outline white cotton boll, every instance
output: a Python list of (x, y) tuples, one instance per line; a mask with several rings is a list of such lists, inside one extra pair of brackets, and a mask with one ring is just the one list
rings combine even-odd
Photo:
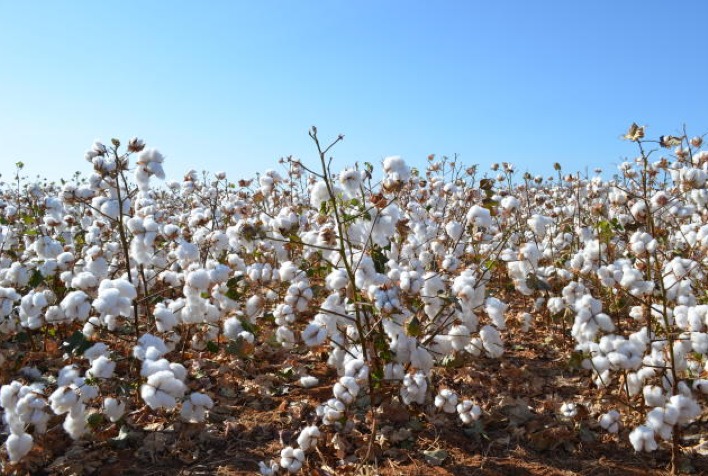
[[(654, 430), (655, 435), (667, 441), (671, 439), (673, 434), (673, 426), (675, 423), (675, 419), (676, 415), (667, 414), (666, 410), (662, 408), (654, 408), (647, 414), (646, 421), (647, 426)], [(674, 423), (669, 422), (672, 418)]]
[(169, 366), (170, 362), (166, 359), (163, 358), (158, 360), (146, 359), (142, 362), (141, 369), (141, 376), (146, 378), (155, 373), (159, 371), (166, 370), (170, 370)]
[(393, 362), (388, 362), (384, 367), (384, 380), (398, 381), (404, 379), (405, 370), (403, 366), (399, 363)]
[(79, 370), (73, 365), (68, 365), (60, 369), (57, 379), (57, 383), (58, 387), (62, 387), (67, 386), (74, 382), (79, 376)]
[(646, 405), (652, 407), (660, 407), (664, 405), (666, 400), (663, 390), (661, 387), (655, 385), (653, 386), (648, 385), (643, 388), (643, 394), (645, 401)]
[(207, 395), (202, 393), (195, 392), (190, 395), (188, 400), (183, 403), (180, 415), (183, 420), (192, 423), (198, 423), (203, 422), (206, 418), (206, 411), (214, 407), (214, 401)]
[(491, 211), (478, 205), (473, 205), (470, 209), (467, 214), (466, 218), (468, 223), (472, 224), (480, 228), (490, 228), (492, 225)]
[(561, 406), (560, 411), (562, 415), (566, 418), (573, 418), (577, 415), (578, 411), (577, 406), (575, 403), (569, 402), (571, 403), (563, 403)]
[(416, 374), (406, 374), (403, 379), (403, 384), (400, 391), (403, 402), (407, 405), (413, 403), (424, 404), (427, 391), (427, 381), (425, 375), (421, 372), (416, 372)]
[(301, 336), (303, 341), (307, 346), (312, 347), (317, 346), (323, 344), (326, 339), (327, 335), (327, 331), (325, 327), (317, 323), (312, 322), (303, 330)]
[(76, 440), (88, 432), (87, 416), (84, 404), (77, 404), (69, 411), (62, 426), (72, 439)]
[(337, 290), (345, 288), (349, 284), (349, 279), (346, 270), (340, 269), (334, 269), (326, 278), (326, 284), (329, 289), (333, 290)]
[(78, 290), (77, 291), (73, 291), (67, 294), (61, 302), (60, 307), (67, 318), (71, 320), (75, 320), (86, 321), (89, 317), (91, 306), (91, 302), (89, 296), (82, 291)]
[(87, 339), (94, 337), (97, 331), (101, 326), (101, 322), (99, 318), (94, 316), (88, 319), (88, 320), (84, 325), (82, 329), (82, 333)]
[(352, 359), (345, 363), (345, 376), (354, 377), (358, 382), (367, 381), (369, 373), (369, 368), (363, 360), (359, 359)]
[(322, 417), (322, 420), (325, 425), (331, 425), (342, 419), (346, 410), (346, 405), (341, 401), (333, 398), (330, 399), (324, 404), (317, 408), (317, 412), (318, 416)]
[(321, 433), (317, 427), (313, 425), (314, 426), (308, 426), (303, 429), (297, 439), (298, 446), (305, 452), (317, 445), (317, 440), (321, 437)]
[(701, 407), (692, 397), (681, 395), (673, 395), (670, 399), (666, 407), (667, 413), (672, 406), (676, 409), (677, 417), (676, 423), (683, 425), (687, 425), (697, 418), (701, 413)]
[(126, 405), (125, 402), (112, 397), (109, 397), (104, 400), (103, 409), (103, 413), (108, 417), (110, 421), (115, 423), (121, 419), (125, 412)]
[(359, 392), (360, 388), (355, 378), (346, 376), (340, 378), (339, 382), (336, 383), (333, 388), (333, 394), (335, 398), (347, 404), (351, 404), (355, 399)]
[(239, 319), (235, 317), (230, 317), (224, 321), (223, 327), (224, 335), (228, 338), (232, 340), (236, 340), (241, 332), (243, 332), (243, 327)]
[(469, 344), (471, 339), (470, 335), (470, 331), (468, 327), (464, 325), (453, 325), (448, 332), (450, 342), (454, 350), (459, 351), (463, 350)]
[(108, 358), (104, 356), (101, 356), (93, 361), (91, 368), (87, 371), (87, 375), (96, 378), (107, 379), (112, 377), (115, 371), (116, 363), (112, 361)]
[(421, 371), (426, 374), (432, 369), (433, 365), (433, 358), (429, 352), (424, 347), (417, 346), (411, 353), (410, 360), (412, 367)]
[(169, 365), (169, 369), (171, 370), (177, 380), (184, 382), (188, 374), (187, 370), (183, 365), (179, 363), (171, 362)]
[(458, 402), (458, 398), (457, 394), (453, 391), (449, 389), (442, 389), (434, 399), (434, 403), (437, 408), (440, 409), (446, 413), (454, 413)]
[(281, 451), (280, 467), (285, 470), (289, 471), (291, 473), (295, 473), (301, 469), (305, 459), (305, 455), (303, 449), (294, 449), (290, 446), (284, 448)]
[(277, 341), (286, 349), (292, 349), (295, 345), (295, 336), (292, 330), (286, 326), (279, 326), (276, 330), (275, 336)]
[(645, 425), (642, 425), (635, 428), (629, 435), (630, 442), (634, 448), (636, 452), (644, 451), (649, 452), (655, 451), (658, 447), (658, 445), (655, 439), (653, 429)]
[(204, 269), (199, 269), (188, 273), (186, 281), (186, 285), (203, 292), (207, 290), (210, 284), (210, 280), (209, 273)]
[(319, 379), (313, 376), (305, 375), (306, 376), (302, 376), (299, 380), (300, 385), (305, 388), (312, 388), (318, 385), (319, 383)]
[(49, 397), (49, 400), (51, 408), (55, 414), (60, 415), (69, 412), (71, 408), (78, 404), (79, 400), (79, 395), (69, 386), (58, 387)]
[(255, 323), (256, 318), (262, 314), (264, 307), (264, 301), (262, 297), (257, 295), (253, 295), (247, 300), (246, 305), (246, 314), (252, 323)]
[(521, 323), (521, 332), (525, 333), (529, 331), (532, 325), (533, 321), (533, 315), (529, 313), (523, 313), (519, 315), (519, 316)]
[(476, 405), (470, 400), (464, 400), (457, 405), (456, 409), (460, 419), (464, 424), (471, 424), (476, 421), (481, 417), (482, 411), (480, 407)]
[(12, 433), (7, 439), (5, 443), (10, 461), (13, 464), (18, 462), (29, 453), (33, 445), (33, 439), (31, 435), (26, 433), (19, 433), (21, 434)]
[(485, 311), (489, 316), (493, 323), (498, 329), (502, 330), (506, 329), (506, 325), (504, 315), (504, 313), (508, 306), (498, 299), (493, 297), (488, 297), (485, 302)]
[(698, 353), (708, 355), (708, 333), (697, 332), (693, 332), (691, 335), (691, 344), (694, 351)]
[(163, 303), (158, 303), (155, 307), (154, 313), (153, 313), (156, 325), (158, 332), (168, 332), (172, 331), (177, 324), (177, 319), (175, 314)]
[(100, 357), (107, 356), (109, 352), (109, 348), (105, 343), (99, 342), (90, 347), (83, 353), (84, 357), (88, 359), (90, 363), (94, 363), (92, 362)]
[(499, 358), (504, 352), (503, 344), (501, 338), (501, 336), (498, 330), (492, 326), (486, 325), (479, 332), (484, 349), (491, 358)]
[(271, 461), (269, 465), (262, 461), (259, 464), (259, 473), (263, 476), (274, 476), (280, 471), (280, 466), (276, 463)]
[(140, 360), (145, 360), (147, 349), (151, 347), (155, 348), (157, 352), (157, 357), (153, 353), (153, 360), (167, 353), (168, 349), (163, 340), (160, 338), (151, 334), (145, 334), (138, 339), (138, 345), (134, 346), (133, 351), (133, 356)]
[(600, 426), (604, 429), (610, 433), (617, 433), (619, 430), (619, 423), (620, 413), (614, 409), (600, 416), (599, 421)]
[(146, 403), (153, 409), (162, 408), (171, 409), (176, 406), (176, 397), (182, 396), (186, 390), (186, 386), (182, 381), (177, 379), (172, 371), (168, 370), (164, 370), (155, 373), (149, 376), (147, 383), (141, 386), (141, 396)]
[(458, 241), (461, 237), (464, 230), (462, 224), (456, 221), (449, 221), (445, 226), (445, 231), (450, 238), (455, 241)]

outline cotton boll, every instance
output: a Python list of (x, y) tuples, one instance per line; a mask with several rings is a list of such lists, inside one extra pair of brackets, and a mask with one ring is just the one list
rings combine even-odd
[(480, 336), (485, 352), (492, 358), (499, 358), (504, 352), (503, 344), (501, 338), (501, 336), (498, 330), (491, 326), (487, 325), (480, 330)]
[(476, 421), (481, 417), (482, 411), (480, 407), (476, 405), (470, 400), (464, 400), (457, 405), (456, 409), (460, 419), (464, 424), (471, 424)]
[[(157, 351), (157, 355), (161, 356), (167, 353), (168, 351), (167, 347), (162, 339), (151, 334), (145, 334), (138, 339), (138, 345), (134, 346), (133, 351), (133, 356), (140, 360), (145, 360), (146, 356), (146, 352), (151, 346)], [(153, 359), (157, 358), (153, 353)]]
[(348, 284), (349, 280), (346, 270), (340, 269), (334, 269), (326, 278), (326, 284), (329, 289), (333, 290), (337, 290), (345, 288)]
[(320, 345), (325, 341), (327, 336), (327, 332), (326, 327), (314, 322), (312, 322), (303, 330), (301, 336), (304, 342), (307, 346), (312, 347)]
[(186, 390), (186, 386), (182, 381), (177, 379), (172, 371), (168, 370), (161, 370), (149, 376), (147, 383), (142, 385), (140, 390), (142, 399), (153, 409), (162, 408), (171, 409), (176, 406), (176, 397), (182, 396)]
[(304, 451), (301, 449), (294, 449), (290, 446), (284, 448), (281, 451), (280, 467), (290, 472), (291, 473), (295, 473), (301, 469), (305, 459)]
[(614, 409), (600, 416), (599, 421), (600, 426), (604, 429), (610, 433), (617, 433), (619, 430), (619, 423), (620, 413)]
[(403, 402), (407, 405), (413, 403), (424, 404), (427, 391), (427, 381), (425, 376), (422, 372), (418, 372), (415, 374), (406, 374), (403, 380), (403, 384), (400, 391)]
[(560, 409), (562, 415), (566, 418), (573, 418), (577, 415), (578, 411), (577, 406), (575, 403), (563, 403)]
[(331, 425), (342, 419), (346, 410), (346, 405), (341, 401), (334, 398), (330, 399), (324, 404), (317, 408), (317, 413), (322, 419), (323, 424), (327, 425)]
[(433, 358), (429, 352), (424, 347), (417, 346), (411, 353), (410, 360), (412, 367), (421, 371), (426, 374), (432, 369), (433, 365)]
[(9, 459), (13, 464), (19, 462), (23, 457), (29, 453), (33, 445), (33, 439), (31, 435), (26, 433), (12, 433), (7, 439), (5, 444), (8, 452)]
[(60, 415), (68, 412), (79, 403), (79, 395), (69, 386), (58, 387), (50, 396), (49, 400), (51, 407), (55, 414)]
[(356, 379), (352, 377), (344, 376), (334, 385), (333, 390), (334, 397), (346, 404), (350, 404), (354, 401), (360, 390), (360, 387), (356, 381)]
[(470, 335), (470, 331), (468, 327), (464, 325), (453, 325), (448, 332), (450, 342), (454, 350), (459, 351), (463, 350), (469, 344), (471, 339)]
[(435, 398), (434, 403), (436, 407), (440, 409), (446, 413), (454, 413), (458, 402), (458, 398), (457, 394), (453, 391), (449, 389), (442, 389)]
[(271, 461), (269, 465), (264, 462), (262, 460), (259, 464), (259, 473), (263, 476), (274, 476), (280, 471), (280, 466), (276, 463)]
[(125, 412), (126, 405), (125, 402), (112, 397), (109, 397), (104, 400), (104, 414), (108, 417), (111, 422), (116, 422), (121, 419)]
[(107, 379), (112, 377), (115, 371), (116, 363), (112, 361), (108, 358), (104, 356), (101, 356), (93, 361), (91, 368), (87, 371), (87, 375), (96, 378)]
[(317, 386), (319, 383), (319, 379), (313, 376), (305, 375), (306, 376), (302, 376), (299, 380), (300, 385), (305, 388), (311, 388)]
[(314, 425), (312, 426), (308, 426), (303, 429), (297, 439), (298, 446), (305, 452), (312, 448), (316, 445), (318, 440), (321, 436), (319, 429)]
[(637, 452), (643, 451), (650, 452), (654, 451), (659, 447), (654, 436), (654, 432), (649, 426), (642, 425), (635, 428), (629, 435), (630, 442)]
[(177, 324), (177, 318), (173, 311), (167, 307), (164, 303), (158, 303), (155, 307), (153, 314), (155, 319), (155, 322), (158, 332), (168, 332), (172, 331)]
[(67, 386), (74, 382), (79, 376), (79, 371), (77, 367), (73, 365), (68, 365), (60, 369), (57, 379), (57, 383), (58, 387), (62, 387)]
[(645, 401), (646, 405), (652, 407), (660, 407), (664, 405), (666, 400), (663, 390), (661, 387), (655, 385), (653, 386), (648, 385), (643, 388), (643, 394)]
[(62, 426), (72, 439), (76, 440), (88, 432), (87, 416), (84, 404), (77, 404), (69, 411)]
[(190, 395), (188, 400), (183, 403), (180, 415), (183, 420), (192, 423), (199, 423), (204, 421), (206, 417), (206, 411), (212, 408), (214, 404), (213, 400), (208, 395), (201, 393), (195, 392)]
[(493, 297), (488, 297), (485, 302), (485, 310), (489, 316), (495, 326), (500, 330), (506, 329), (506, 325), (504, 315), (504, 313), (507, 307), (503, 302), (498, 299)]
[(357, 382), (364, 382), (368, 380), (369, 368), (363, 360), (359, 359), (351, 359), (345, 363), (345, 376), (351, 377), (355, 378)]
[(85, 358), (89, 359), (89, 363), (91, 363), (100, 357), (104, 357), (108, 355), (109, 349), (105, 343), (99, 342), (86, 349), (83, 354)]

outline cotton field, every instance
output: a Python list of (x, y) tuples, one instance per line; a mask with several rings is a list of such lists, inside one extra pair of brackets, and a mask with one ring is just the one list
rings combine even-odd
[[(173, 182), (168, 158), (138, 139), (94, 143), (85, 154), (86, 174), (61, 183), (32, 182), (5, 172), (0, 205), (0, 396), (4, 428), (3, 472), (20, 474), (44, 468), (68, 450), (50, 443), (64, 437), (67, 447), (98, 447), (137, 430), (144, 436), (158, 431), (229, 432), (231, 427), (218, 418), (220, 408), (237, 408), (213, 381), (274, 354), (282, 357), (284, 380), (312, 402), (279, 436), (278, 447), (248, 468), (266, 474), (340, 474), (384, 459), (388, 448), (416, 448), (416, 426), (379, 424), (392, 407), (421, 421), (443, 422), (460, 433), (482, 435), (496, 424), (495, 413), (505, 403), (467, 392), (461, 380), (443, 376), (470, 368), (506, 369), (509, 352), (521, 349), (528, 334), (551, 336), (561, 358), (556, 364), (584, 381), (585, 396), (566, 395), (551, 408), (554, 424), (578, 436), (589, 429), (643, 459), (655, 452), (667, 454), (666, 470), (676, 472), (700, 450), (706, 431), (708, 380), (708, 160), (701, 136), (661, 136), (652, 140), (635, 124), (624, 138), (637, 144), (637, 156), (611, 171), (588, 176), (566, 172), (559, 163), (549, 176), (536, 176), (506, 162), (486, 170), (430, 155), (426, 170), (413, 169), (402, 157), (388, 157), (380, 164), (341, 164), (331, 159), (342, 136), (326, 144), (311, 129), (316, 161), (283, 159), (251, 180), (233, 180), (222, 172), (190, 172)], [(445, 467), (447, 459), (426, 454), (426, 463)]]

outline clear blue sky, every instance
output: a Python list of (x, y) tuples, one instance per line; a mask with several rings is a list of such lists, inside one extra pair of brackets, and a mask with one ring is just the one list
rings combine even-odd
[(226, 171), (232, 180), (277, 166), (277, 158), (290, 154), (314, 164), (314, 150), (306, 132), (314, 123), (326, 139), (343, 132), (347, 139), (334, 150), (337, 167), (360, 161), (378, 162), (387, 155), (401, 155), (414, 165), (423, 165), (428, 154), (459, 155), (463, 162), (485, 166), (495, 161), (511, 161), (521, 170), (548, 174), (557, 160), (569, 171), (601, 166), (608, 171), (636, 150), (618, 138), (632, 121), (647, 125), (648, 136), (677, 133), (685, 122), (694, 135), (708, 131), (707, 1), (335, 1), (65, 1), (0, 1), (0, 171), (7, 180), (17, 160), (27, 163), (26, 172), (56, 178), (90, 170), (82, 155), (95, 139), (140, 137), (166, 154), (167, 177), (178, 177), (188, 169)]

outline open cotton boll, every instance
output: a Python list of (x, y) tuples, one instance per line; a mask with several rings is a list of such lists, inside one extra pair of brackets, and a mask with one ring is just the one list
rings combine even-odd
[(658, 447), (654, 434), (654, 430), (645, 425), (640, 425), (633, 430), (629, 435), (629, 439), (636, 452), (644, 451), (649, 452), (655, 451)]
[(319, 437), (320, 438), (321, 434), (317, 426), (306, 426), (300, 433), (297, 439), (298, 446), (305, 452), (316, 445)]
[(29, 453), (33, 445), (33, 439), (31, 435), (27, 433), (12, 433), (7, 439), (5, 443), (9, 458), (13, 464), (18, 462)]
[(301, 336), (303, 341), (308, 347), (312, 347), (317, 346), (323, 344), (327, 337), (327, 331), (326, 327), (314, 322), (312, 322), (302, 331)]
[(350, 404), (354, 401), (360, 390), (360, 387), (356, 381), (356, 379), (352, 377), (344, 376), (334, 385), (333, 390), (334, 397), (346, 404)]
[(176, 398), (183, 396), (187, 388), (185, 384), (180, 380), (176, 378), (173, 372), (169, 370), (161, 370), (149, 376), (147, 383), (142, 385), (140, 390), (141, 396), (146, 403), (153, 409), (162, 408), (171, 409), (176, 406)]
[(280, 470), (280, 466), (275, 462), (271, 461), (267, 465), (264, 461), (259, 462), (259, 473), (263, 476), (275, 476)]
[(346, 405), (338, 399), (333, 398), (326, 401), (328, 402), (316, 408), (317, 415), (321, 417), (324, 425), (331, 425), (341, 420), (345, 413), (346, 409)]
[(326, 278), (326, 284), (329, 289), (333, 290), (337, 290), (345, 288), (349, 284), (349, 279), (346, 270), (340, 269), (334, 269)]
[(183, 420), (193, 423), (199, 423), (204, 421), (206, 417), (206, 411), (214, 407), (214, 401), (207, 395), (202, 393), (195, 392), (190, 395), (189, 399), (183, 403), (180, 415)]
[(115, 423), (121, 419), (125, 412), (126, 404), (125, 402), (112, 397), (109, 397), (104, 400), (103, 409), (103, 413), (108, 417), (110, 421)]
[(425, 375), (421, 372), (416, 372), (414, 375), (406, 374), (403, 379), (402, 386), (400, 392), (403, 402), (407, 405), (413, 403), (423, 404), (425, 401), (427, 390), (427, 381)]
[(499, 331), (490, 325), (486, 325), (481, 329), (479, 334), (485, 351), (492, 358), (499, 358), (504, 352), (503, 343)]
[(109, 352), (109, 348), (106, 344), (102, 342), (98, 342), (90, 347), (84, 351), (83, 356), (89, 360), (89, 363), (91, 363), (100, 357), (107, 356)]
[(69, 412), (71, 408), (77, 405), (79, 401), (79, 395), (69, 386), (63, 386), (57, 388), (49, 397), (50, 405), (55, 414), (60, 415)]
[(500, 330), (505, 330), (506, 326), (504, 314), (508, 306), (498, 299), (493, 297), (488, 297), (485, 302), (485, 310), (489, 316), (495, 326)]
[(133, 347), (133, 356), (140, 360), (146, 360), (146, 353), (149, 348), (154, 348), (158, 355), (152, 354), (151, 356), (153, 360), (160, 357), (168, 352), (168, 349), (163, 340), (160, 338), (151, 334), (145, 334), (138, 339), (138, 344)]
[(577, 415), (578, 411), (577, 406), (575, 403), (570, 402), (568, 403), (563, 403), (561, 406), (560, 411), (563, 416), (567, 418), (573, 418)]
[(301, 469), (305, 459), (305, 455), (303, 449), (294, 449), (290, 446), (284, 448), (281, 451), (280, 467), (285, 470), (289, 471), (291, 473), (295, 473)]
[(434, 399), (434, 403), (437, 408), (440, 409), (446, 413), (454, 413), (458, 402), (458, 398), (457, 394), (453, 391), (449, 389), (442, 389)]
[(470, 400), (464, 400), (457, 405), (456, 410), (459, 415), (460, 420), (465, 424), (470, 424), (477, 420), (481, 417), (482, 411), (480, 407), (476, 405)]
[(93, 361), (91, 368), (87, 371), (87, 375), (96, 378), (107, 379), (112, 377), (115, 371), (116, 363), (112, 361), (105, 356), (101, 356)]
[(302, 376), (299, 380), (300, 385), (304, 387), (305, 388), (311, 388), (317, 386), (319, 383), (319, 379), (313, 376), (305, 375), (306, 376)]
[(357, 382), (365, 382), (368, 378), (369, 372), (369, 368), (366, 364), (362, 359), (352, 359), (345, 362), (344, 370), (345, 376), (351, 377), (355, 378)]
[(616, 410), (613, 409), (599, 417), (599, 423), (601, 427), (610, 433), (617, 433), (619, 430), (619, 425), (620, 413)]
[(72, 439), (76, 440), (88, 432), (87, 417), (85, 406), (80, 403), (72, 407), (66, 417), (62, 426)]

